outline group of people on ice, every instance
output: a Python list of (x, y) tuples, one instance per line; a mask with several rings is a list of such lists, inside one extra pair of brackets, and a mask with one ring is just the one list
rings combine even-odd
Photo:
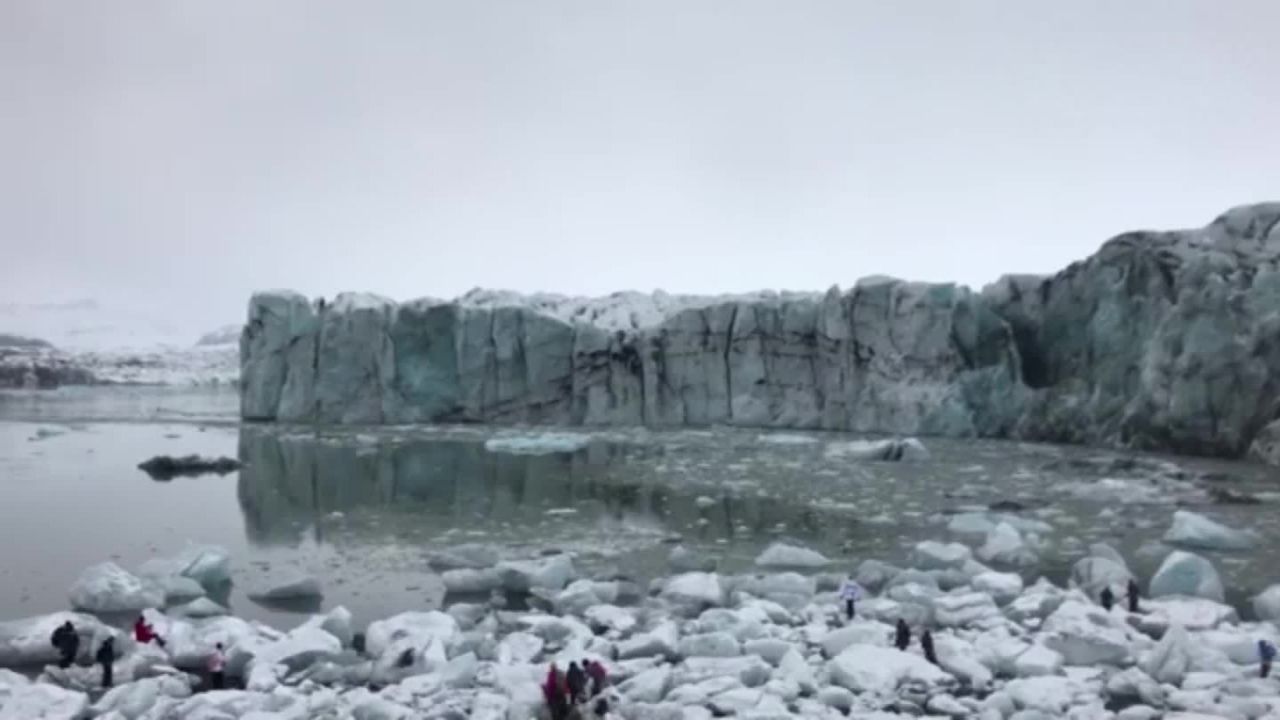
[[(67, 621), (53, 631), (50, 640), (51, 644), (59, 653), (59, 668), (68, 669), (76, 662), (80, 646), (80, 633), (71, 621)], [(94, 662), (102, 667), (101, 684), (104, 689), (113, 687), (116, 652), (114, 637), (108, 637), (103, 641), (94, 654)], [(226, 657), (223, 644), (218, 643), (208, 659), (209, 685), (210, 689), (223, 689), (225, 685), (225, 675)], [(165, 647), (165, 640), (157, 634), (152, 626), (140, 615), (135, 622), (133, 628), (135, 641), (140, 645), (155, 644), (161, 648)]]
[[(602, 718), (609, 717), (609, 705), (603, 694), (609, 677), (603, 663), (587, 659), (580, 662), (570, 662), (567, 671), (561, 671), (555, 663), (551, 664), (542, 687), (543, 696), (552, 720), (583, 720), (587, 717)], [(593, 715), (584, 715), (584, 709)]]
[[(852, 621), (856, 614), (856, 605), (863, 595), (862, 587), (853, 579), (849, 578), (841, 585), (840, 594), (847, 619)], [(1265, 678), (1269, 677), (1272, 665), (1277, 653), (1276, 646), (1266, 639), (1258, 639), (1257, 649), (1260, 666), (1260, 677)], [(904, 619), (898, 619), (895, 628), (894, 646), (901, 651), (906, 651), (910, 647), (911, 631)], [(1135, 579), (1130, 579), (1125, 590), (1128, 611), (1135, 614), (1139, 612), (1140, 589)], [(937, 657), (931, 632), (926, 627), (920, 637), (921, 648), (925, 658), (931, 663), (938, 665)], [(1111, 612), (1117, 598), (1109, 586), (1103, 588), (1098, 597), (1099, 603), (1106, 611)]]

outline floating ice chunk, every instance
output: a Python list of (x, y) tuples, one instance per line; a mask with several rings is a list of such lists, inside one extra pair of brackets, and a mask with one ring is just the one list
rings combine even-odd
[(490, 568), (497, 564), (500, 560), (497, 550), (489, 546), (476, 544), (465, 544), (448, 548), (432, 553), (428, 561), (429, 565), (435, 570), (440, 572), (457, 569), (481, 569)]
[(674, 604), (717, 607), (724, 604), (725, 594), (718, 575), (714, 573), (692, 572), (675, 576), (667, 580), (661, 594), (664, 599)]
[(1134, 578), (1125, 565), (1104, 556), (1090, 556), (1077, 561), (1071, 571), (1070, 586), (1079, 588), (1092, 598), (1098, 598), (1103, 589), (1110, 588), (1115, 598), (1122, 598), (1127, 592), (1127, 584)]
[(929, 452), (921, 442), (914, 438), (868, 441), (853, 441), (827, 444), (825, 455), (832, 459), (902, 461), (921, 461), (929, 459)]
[(972, 512), (954, 514), (948, 522), (947, 530), (955, 534), (970, 536), (986, 536), (995, 528), (995, 524), (987, 513)]
[(292, 631), (283, 638), (258, 650), (249, 663), (248, 670), (251, 674), (255, 668), (285, 665), (290, 673), (299, 671), (316, 663), (330, 659), (342, 650), (342, 643), (331, 634), (317, 627), (310, 627), (305, 625)]
[(1023, 590), (1023, 580), (1018, 574), (989, 571), (974, 575), (972, 585), (975, 590), (989, 594), (997, 604), (1005, 605), (1016, 599)]
[(1181, 595), (1204, 598), (1218, 602), (1224, 602), (1225, 594), (1221, 580), (1214, 566), (1207, 560), (1195, 554), (1181, 551), (1174, 551), (1168, 555), (1151, 579), (1149, 591), (1150, 597), (1161, 597), (1173, 595)]
[(139, 568), (139, 575), (148, 578), (163, 578), (173, 576), (189, 578), (207, 588), (217, 587), (230, 581), (230, 555), (224, 548), (212, 545), (189, 545), (183, 550), (171, 558), (154, 558), (143, 563)]
[(734, 636), (726, 632), (713, 632), (702, 634), (685, 636), (681, 638), (677, 646), (677, 654), (686, 657), (735, 657), (742, 654), (740, 643)]
[(1042, 635), (1045, 645), (1061, 654), (1066, 664), (1075, 666), (1120, 665), (1130, 657), (1131, 640), (1128, 628), (1097, 606), (1069, 598), (1052, 614), (1044, 622)]
[(1261, 593), (1253, 598), (1253, 607), (1259, 619), (1275, 623), (1280, 621), (1280, 584), (1269, 587)]
[(0, 622), (0, 666), (42, 665), (56, 661), (60, 654), (51, 646), (51, 637), (54, 631), (65, 622), (71, 622), (80, 636), (80, 655), (86, 657), (91, 655), (95, 639), (104, 639), (108, 636), (119, 636), (118, 632), (108, 627), (90, 615), (68, 612), (59, 612), (50, 614), (9, 621)]
[(1161, 640), (1140, 662), (1141, 669), (1157, 682), (1175, 685), (1180, 685), (1186, 673), (1191, 669), (1192, 659), (1189, 637), (1185, 629), (1178, 625), (1171, 626)]
[(767, 433), (756, 436), (756, 443), (779, 445), (808, 445), (817, 443), (818, 439), (810, 436), (782, 433)]
[(485, 450), (495, 453), (530, 455), (538, 455), (576, 452), (587, 447), (591, 441), (591, 436), (574, 433), (541, 433), (524, 436), (509, 436), (490, 438), (484, 444)]
[(351, 612), (342, 606), (337, 606), (327, 613), (314, 615), (299, 627), (304, 628), (315, 628), (323, 630), (338, 639), (343, 646), (351, 645), (354, 635), (352, 623), (353, 619)]
[(157, 584), (145, 582), (110, 561), (86, 569), (73, 585), (70, 591), (70, 601), (73, 608), (98, 613), (134, 612), (149, 608), (162, 607), (165, 601), (164, 593)]
[(987, 536), (985, 542), (977, 551), (978, 557), (985, 561), (1005, 565), (1017, 566), (1034, 565), (1039, 561), (1036, 553), (1023, 538), (1020, 532), (1007, 522), (1000, 522)]
[(819, 552), (806, 548), (778, 542), (772, 544), (756, 558), (755, 563), (758, 567), (776, 569), (812, 569), (826, 567), (831, 561)]
[(577, 576), (571, 557), (566, 554), (558, 554), (547, 558), (523, 561), (507, 561), (499, 563), (496, 568), (504, 588), (511, 592), (527, 592), (534, 589), (559, 591), (566, 587)]
[(602, 604), (589, 607), (584, 613), (584, 618), (590, 626), (606, 631), (613, 631), (624, 634), (635, 628), (638, 622), (634, 614), (630, 610), (609, 604)]
[(175, 615), (188, 618), (197, 619), (221, 616), (229, 614), (228, 609), (206, 597), (202, 597), (185, 604), (172, 608), (171, 612)]
[(707, 572), (712, 572), (716, 569), (717, 563), (714, 558), (703, 557), (696, 554), (682, 545), (677, 545), (670, 553), (668, 560), (671, 569), (677, 572), (688, 572), (692, 571)]
[(672, 668), (668, 666), (661, 666), (640, 673), (634, 677), (622, 683), (619, 687), (619, 691), (629, 700), (634, 703), (657, 703), (665, 697), (671, 685)]
[(519, 631), (510, 633), (499, 641), (496, 650), (496, 662), (506, 665), (532, 663), (543, 650), (545, 643), (540, 637), (528, 632)]
[(1255, 545), (1257, 538), (1254, 533), (1239, 530), (1225, 526), (1197, 513), (1178, 509), (1174, 514), (1171, 527), (1163, 537), (1165, 543), (1196, 549), (1234, 551), (1251, 549)]
[(1150, 635), (1160, 637), (1172, 626), (1179, 626), (1187, 630), (1195, 631), (1212, 629), (1224, 624), (1238, 622), (1238, 616), (1234, 608), (1227, 605), (1203, 598), (1175, 596), (1145, 600), (1141, 615), (1131, 616), (1131, 622), (1135, 623), (1140, 630)]
[(959, 543), (943, 543), (929, 540), (917, 543), (911, 554), (910, 563), (917, 570), (956, 569), (963, 567), (967, 561), (972, 560), (972, 551), (967, 547)]
[(881, 622), (860, 620), (860, 618), (843, 627), (829, 631), (822, 638), (820, 642), (824, 655), (829, 658), (834, 658), (849, 648), (855, 645), (873, 645), (887, 647), (893, 631), (891, 626)]
[(249, 594), (249, 598), (259, 601), (273, 602), (279, 601), (319, 600), (323, 597), (323, 591), (318, 579), (313, 576), (300, 575), (286, 578), (270, 585), (264, 589)]
[(19, 674), (6, 670), (0, 670), (0, 720), (77, 720), (87, 715), (90, 700), (85, 693), (66, 689), (52, 684), (30, 681)]
[(462, 568), (445, 571), (441, 576), (447, 593), (468, 595), (477, 594), (487, 594), (502, 586), (502, 578), (497, 569), (493, 568), (485, 569), (477, 569)]
[(901, 683), (912, 681), (931, 686), (947, 685), (954, 680), (949, 674), (931, 664), (922, 657), (893, 649), (867, 645), (854, 645), (828, 662), (828, 670), (833, 683), (857, 693), (870, 693), (877, 696), (892, 695)]
[(1064, 659), (1061, 654), (1038, 643), (1034, 643), (1013, 659), (1013, 669), (1015, 674), (1021, 677), (1032, 677), (1058, 674), (1063, 667)]
[(982, 627), (1001, 617), (998, 609), (989, 595), (979, 592), (943, 595), (934, 599), (933, 608), (935, 622), (944, 627)]
[(406, 612), (369, 624), (366, 633), (366, 649), (369, 655), (376, 657), (384, 654), (397, 642), (403, 639), (408, 639), (421, 648), (434, 640), (445, 643), (451, 640), (459, 631), (457, 621), (450, 615), (436, 611), (427, 612)]
[(666, 657), (674, 655), (679, 636), (679, 630), (674, 622), (668, 621), (660, 624), (649, 632), (636, 635), (618, 644), (619, 658), (624, 660), (637, 658)]
[(180, 700), (191, 696), (192, 692), (190, 683), (186, 676), (164, 675), (159, 677), (145, 678), (113, 688), (105, 693), (92, 708), (95, 716), (106, 716), (113, 712), (125, 718), (134, 719), (150, 717), (147, 713), (162, 699)]

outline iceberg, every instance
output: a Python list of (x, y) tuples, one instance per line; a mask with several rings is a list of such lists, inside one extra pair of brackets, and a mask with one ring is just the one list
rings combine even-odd
[(70, 591), (70, 601), (73, 608), (96, 613), (112, 613), (135, 612), (149, 608), (162, 607), (165, 603), (165, 594), (159, 586), (145, 582), (110, 561), (86, 569), (73, 585)]
[(587, 447), (591, 441), (590, 436), (570, 433), (541, 433), (536, 435), (492, 438), (483, 443), (488, 452), (515, 454), (536, 455), (577, 452)]
[(1199, 514), (1183, 510), (1174, 512), (1171, 528), (1164, 535), (1164, 542), (1171, 545), (1194, 549), (1229, 551), (1248, 550), (1254, 546), (1257, 538), (1253, 533), (1230, 528)]
[(1150, 596), (1156, 598), (1175, 595), (1203, 598), (1222, 603), (1225, 597), (1224, 587), (1216, 570), (1208, 560), (1192, 553), (1181, 551), (1174, 551), (1167, 556), (1151, 579), (1149, 590)]
[(756, 566), (763, 568), (776, 569), (813, 569), (827, 567), (832, 562), (819, 552), (806, 548), (779, 542), (772, 544), (757, 557), (755, 561)]

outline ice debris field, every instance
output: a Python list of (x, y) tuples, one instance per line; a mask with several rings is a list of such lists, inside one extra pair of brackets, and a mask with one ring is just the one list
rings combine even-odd
[[(1128, 611), (1126, 594), (1134, 577), (1118, 551), (1098, 544), (1073, 566), (1067, 588), (1042, 579), (1025, 587), (1021, 576), (988, 567), (966, 544), (919, 541), (905, 569), (872, 559), (844, 569), (812, 549), (779, 542), (762, 551), (750, 573), (717, 574), (714, 561), (679, 545), (670, 552), (670, 572), (645, 586), (621, 577), (582, 577), (570, 554), (500, 561), (483, 547), (460, 545), (431, 557), (459, 599), (440, 610), (404, 612), (358, 628), (340, 606), (285, 631), (233, 617), (207, 595), (230, 581), (232, 559), (218, 547), (190, 546), (173, 557), (152, 560), (132, 572), (109, 562), (87, 569), (70, 590), (71, 611), (0, 623), (0, 666), (0, 711), (4, 720), (103, 718), (111, 720), (179, 720), (229, 718), (260, 720), (463, 718), (520, 720), (546, 716), (540, 686), (549, 665), (596, 659), (608, 669), (607, 718), (900, 718), (1202, 720), (1280, 717), (1280, 680), (1261, 677), (1257, 641), (1279, 642), (1280, 585), (1253, 599), (1257, 621), (1244, 622), (1223, 602), (1223, 586), (1212, 563), (1188, 551), (1173, 550), (1141, 588), (1137, 612)], [(165, 644), (140, 645), (98, 616), (122, 613), (130, 620), (141, 612)], [(50, 635), (69, 620), (80, 637), (78, 664), (60, 669)], [(224, 644), (233, 689), (207, 690), (204, 668), (217, 643)], [(101, 669), (89, 660), (109, 636), (115, 642), (115, 687), (101, 689)], [(320, 580), (300, 577), (274, 590), (282, 597), (322, 597)], [(1170, 531), (1206, 539), (1224, 531), (1183, 516)], [(838, 589), (852, 576), (862, 589), (850, 620)], [(913, 635), (904, 651), (894, 646), (894, 622), (906, 621)], [(937, 662), (927, 660), (918, 641), (923, 630), (931, 630)], [(1098, 601), (1106, 589), (1118, 600), (1108, 611)]]

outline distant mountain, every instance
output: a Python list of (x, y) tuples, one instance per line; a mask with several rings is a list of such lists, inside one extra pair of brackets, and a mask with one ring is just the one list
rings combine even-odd
[(53, 349), (53, 345), (47, 341), (37, 338), (5, 333), (0, 333), (0, 348), (13, 348), (26, 350)]

